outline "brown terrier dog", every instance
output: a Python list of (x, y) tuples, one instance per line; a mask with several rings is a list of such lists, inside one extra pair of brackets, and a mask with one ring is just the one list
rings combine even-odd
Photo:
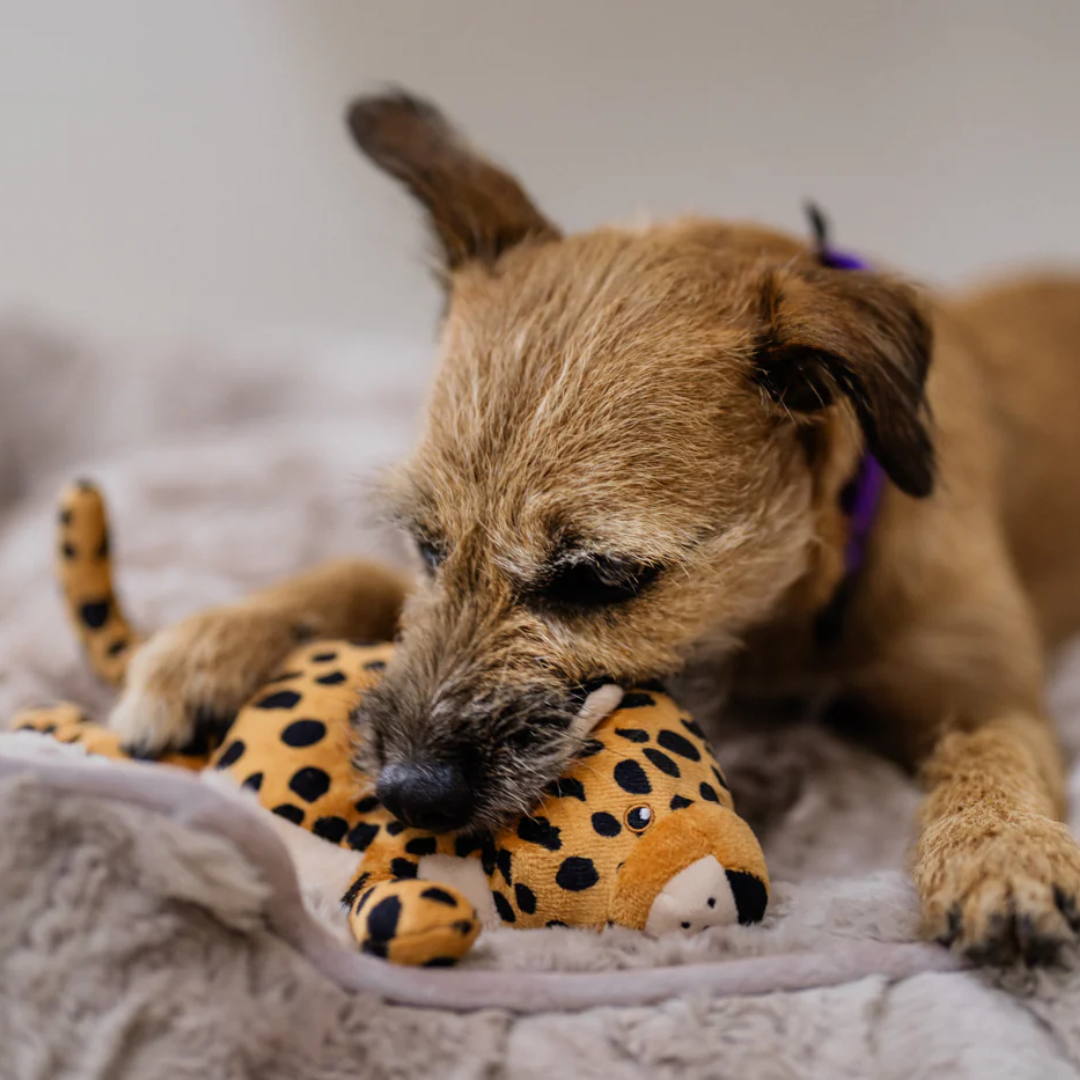
[[(494, 826), (530, 805), (577, 749), (574, 718), (592, 679), (635, 681), (702, 665), (728, 665), (738, 694), (833, 695), (891, 754), (921, 769), (929, 789), (914, 869), (929, 933), (976, 958), (1046, 960), (1080, 928), (1080, 851), (1062, 823), (1063, 768), (1044, 702), (1044, 652), (1080, 622), (1080, 280), (1033, 280), (963, 302), (928, 301), (888, 274), (831, 268), (813, 246), (760, 228), (701, 220), (564, 237), (534, 206), (516, 181), (469, 148), (434, 108), (402, 94), (357, 101), (348, 122), (360, 149), (408, 188), (427, 210), (444, 256), (448, 297), (439, 369), (419, 450), (390, 483), (395, 515), (414, 536), (427, 573), (403, 606), (399, 655), (360, 715), (384, 800), (411, 824), (449, 828)], [(404, 583), (365, 564), (340, 563), (174, 628), (140, 651), (112, 721), (128, 742), (154, 749), (187, 741), (200, 721), (229, 718), (301, 634), (368, 636), (393, 633)], [(869, 452), (888, 476), (860, 573), (848, 574), (844, 554), (850, 521), (841, 496)]]

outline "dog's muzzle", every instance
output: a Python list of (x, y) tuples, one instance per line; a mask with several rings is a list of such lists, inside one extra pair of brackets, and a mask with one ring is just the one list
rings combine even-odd
[[(465, 760), (456, 760), (452, 752), (443, 747), (435, 758), (431, 748), (422, 754), (385, 764), (379, 772), (375, 795), (395, 817), (411, 827), (437, 833), (459, 831), (470, 825), (477, 808), (477, 788), (484, 781)], [(611, 713), (622, 699), (623, 690), (611, 681), (602, 680), (577, 689), (571, 698), (577, 708), (565, 730), (572, 739), (583, 740), (595, 725)]]

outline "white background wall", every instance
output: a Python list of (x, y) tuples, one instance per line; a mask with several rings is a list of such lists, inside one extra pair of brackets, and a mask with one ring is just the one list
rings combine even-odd
[(700, 210), (802, 228), (800, 204), (810, 194), (830, 209), (842, 241), (887, 258), (927, 279), (948, 281), (1031, 255), (1080, 260), (1080, 2), (1073, 0), (411, 0), (0, 0), (0, 307), (25, 306), (101, 332), (158, 335), (311, 329), (430, 334), (438, 298), (424, 268), (425, 238), (408, 200), (353, 155), (340, 120), (352, 93), (391, 79), (432, 95), (479, 143), (516, 169), (552, 217), (572, 228), (649, 212)]

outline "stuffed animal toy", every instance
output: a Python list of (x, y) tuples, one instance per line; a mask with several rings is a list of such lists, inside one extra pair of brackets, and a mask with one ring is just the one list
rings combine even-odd
[[(769, 879), (760, 846), (746, 823), (735, 814), (727, 782), (698, 726), (658, 687), (635, 688), (587, 734), (579, 754), (534, 810), (494, 835), (435, 834), (411, 828), (387, 812), (351, 763), (356, 735), (350, 719), (360, 696), (377, 681), (393, 654), (393, 646), (317, 640), (296, 648), (275, 676), (242, 708), (218, 744), (187, 747), (162, 756), (159, 761), (187, 768), (217, 770), (251, 793), (267, 810), (358, 856), (354, 882), (343, 899), (360, 949), (399, 963), (435, 966), (453, 963), (467, 952), (483, 925), (603, 927), (613, 923), (654, 933), (760, 921), (768, 901)], [(139, 642), (116, 601), (112, 580), (104, 505), (97, 488), (82, 481), (63, 492), (60, 514), (59, 575), (68, 609), (94, 671), (118, 685)], [(76, 705), (64, 704), (20, 713), (13, 727), (41, 731), (105, 757), (129, 758), (112, 732), (92, 722)]]

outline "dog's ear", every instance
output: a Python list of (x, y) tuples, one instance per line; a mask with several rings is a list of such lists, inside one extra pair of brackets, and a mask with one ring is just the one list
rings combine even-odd
[(492, 263), (507, 249), (528, 238), (553, 239), (559, 232), (542, 216), (517, 181), (471, 148), (434, 105), (402, 92), (356, 99), (347, 110), (347, 124), (358, 147), (379, 167), (401, 182), (426, 209), (445, 258), (446, 268), (452, 271), (474, 258)]
[(833, 403), (840, 394), (850, 401), (869, 448), (894, 483), (915, 498), (929, 495), (934, 487), (935, 465), (925, 387), (933, 334), (916, 292), (907, 285), (875, 273), (821, 268), (770, 270), (761, 289), (761, 313), (765, 333), (755, 359), (755, 378), (777, 402), (793, 413), (813, 413)]

